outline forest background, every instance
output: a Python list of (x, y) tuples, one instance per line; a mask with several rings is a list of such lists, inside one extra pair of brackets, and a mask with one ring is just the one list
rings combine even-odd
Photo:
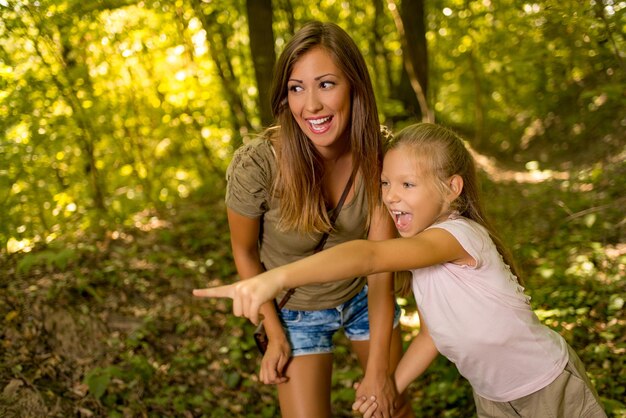
[[(307, 20), (336, 21), (355, 39), (367, 60), (374, 84), (382, 123), (395, 130), (415, 121), (433, 119), (462, 133), (477, 155), (490, 214), (522, 267), (534, 309), (542, 321), (563, 335), (581, 356), (610, 416), (626, 417), (626, 337), (625, 148), (626, 108), (625, 57), (625, 0), (321, 0), (315, 4), (298, 0), (37, 0), (0, 0), (0, 417), (270, 417), (278, 415), (272, 387), (259, 385), (256, 375), (259, 360), (248, 323), (231, 315), (229, 301), (193, 300), (190, 289), (236, 280), (223, 204), (224, 173), (235, 148), (270, 124), (268, 93), (274, 59), (294, 31)], [(469, 386), (450, 362), (441, 358), (409, 389), (418, 417), (466, 417), (475, 414)], [(351, 416), (352, 385), (362, 374), (339, 335), (332, 392), (335, 417)], [(406, 344), (419, 329), (413, 300), (400, 298)]]

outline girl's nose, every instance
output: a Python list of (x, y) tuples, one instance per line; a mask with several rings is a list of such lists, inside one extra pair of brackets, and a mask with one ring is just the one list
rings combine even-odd
[(383, 189), (383, 200), (385, 204), (390, 204), (398, 201), (397, 193), (396, 193), (394, 188), (393, 187), (389, 185)]

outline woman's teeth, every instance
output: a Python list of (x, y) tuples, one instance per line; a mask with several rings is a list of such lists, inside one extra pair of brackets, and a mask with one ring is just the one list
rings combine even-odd
[(324, 118), (313, 119), (307, 120), (312, 130), (317, 133), (322, 133), (326, 131), (329, 127), (330, 126), (328, 123), (332, 118), (332, 116), (322, 117)]
[(309, 120), (310, 123), (314, 125), (318, 125), (324, 123), (329, 120), (330, 120), (331, 117), (330, 116), (326, 117), (312, 120)]

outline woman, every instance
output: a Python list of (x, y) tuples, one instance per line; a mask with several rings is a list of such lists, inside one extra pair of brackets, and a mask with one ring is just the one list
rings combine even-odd
[[(382, 139), (373, 89), (364, 60), (353, 40), (336, 24), (311, 22), (298, 31), (286, 46), (277, 63), (271, 98), (273, 114), (278, 125), (267, 130), (262, 138), (252, 140), (237, 151), (227, 173), (228, 185), (226, 199), (233, 254), (239, 276), (244, 279), (311, 254), (324, 232), (331, 230), (329, 211), (336, 206), (352, 172), (356, 174), (345, 203), (329, 236), (325, 248), (350, 240), (364, 238), (379, 240), (394, 237), (394, 224), (384, 210), (380, 198), (379, 182), (382, 157)], [(365, 372), (364, 378), (357, 390), (358, 398), (376, 396), (380, 416), (413, 416), (410, 405), (398, 396), (391, 377), (402, 353), (398, 322), (398, 310), (394, 302), (392, 274), (383, 273), (376, 280), (357, 278), (322, 286), (316, 285), (299, 287), (279, 313), (272, 302), (261, 307), (269, 343), (261, 363), (260, 380), (267, 384), (277, 384), (282, 417), (331, 417), (330, 395), (332, 366), (332, 335), (339, 327), (344, 329)]]

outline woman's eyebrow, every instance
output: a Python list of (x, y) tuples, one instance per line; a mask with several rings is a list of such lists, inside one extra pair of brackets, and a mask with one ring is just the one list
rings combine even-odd
[[(325, 74), (318, 76), (313, 79), (316, 81), (318, 81), (323, 78), (327, 76), (331, 76), (338, 77), (333, 73), (325, 73)], [(289, 78), (288, 81), (303, 83), (304, 81), (299, 79), (291, 78)]]

